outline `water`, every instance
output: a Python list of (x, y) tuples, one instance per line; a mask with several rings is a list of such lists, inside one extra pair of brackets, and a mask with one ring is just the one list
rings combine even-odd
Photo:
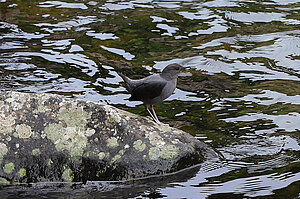
[(124, 182), (93, 182), (72, 184), (57, 182), (32, 184), (1, 189), (0, 198), (54, 198), (61, 197), (86, 198), (300, 198), (300, 133), (300, 14), (300, 0), (253, 1), (249, 0), (216, 0), (210, 1), (184, 0), (164, 1), (152, 0), (130, 1), (15, 1), (1, 0), (0, 7), (0, 88), (28, 92), (49, 92), (92, 101), (101, 101), (141, 115), (147, 115), (141, 103), (128, 101), (129, 97), (116, 71), (122, 72), (133, 78), (140, 78), (160, 70), (170, 63), (178, 63), (192, 68), (181, 75), (178, 86), (174, 94), (162, 104), (157, 105), (157, 112), (162, 121), (186, 131), (215, 148), (225, 158), (215, 162), (207, 162), (202, 165), (171, 175)]

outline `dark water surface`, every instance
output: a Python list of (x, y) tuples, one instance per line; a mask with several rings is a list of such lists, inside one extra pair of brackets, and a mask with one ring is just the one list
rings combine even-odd
[(0, 88), (28, 92), (49, 92), (92, 101), (101, 101), (140, 115), (147, 115), (141, 103), (128, 101), (129, 97), (116, 71), (121, 72), (132, 78), (140, 78), (160, 70), (169, 63), (178, 63), (192, 68), (180, 77), (178, 88), (167, 101), (157, 106), (157, 112), (162, 121), (190, 133), (218, 150), (225, 158), (220, 162), (208, 162), (202, 165), (173, 175), (126, 182), (90, 182), (86, 184), (44, 183), (5, 188), (0, 191), (0, 198), (189, 198), (300, 198), (300, 28), (300, 0), (215, 0), (211, 1), (185, 0), (146, 0), (124, 1), (113, 0), (89, 1), (20, 1), (0, 0)]

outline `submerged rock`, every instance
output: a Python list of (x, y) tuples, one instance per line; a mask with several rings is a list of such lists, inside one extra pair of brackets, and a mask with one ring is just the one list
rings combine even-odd
[(183, 131), (166, 126), (160, 126), (147, 119), (102, 103), (91, 102), (50, 94), (37, 94), (6, 91), (0, 91), (0, 184), (6, 184), (13, 182), (68, 181), (117, 180), (124, 180), (153, 175), (173, 172), (202, 162), (207, 159), (216, 158), (215, 152), (203, 143)]

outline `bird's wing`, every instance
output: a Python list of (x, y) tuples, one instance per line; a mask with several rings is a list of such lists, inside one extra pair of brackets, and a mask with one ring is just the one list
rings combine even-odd
[(144, 101), (151, 100), (156, 97), (160, 95), (163, 89), (167, 83), (166, 81), (146, 81), (148, 82), (143, 82), (137, 85), (136, 86), (132, 91), (131, 93), (131, 97), (128, 99), (131, 101)]

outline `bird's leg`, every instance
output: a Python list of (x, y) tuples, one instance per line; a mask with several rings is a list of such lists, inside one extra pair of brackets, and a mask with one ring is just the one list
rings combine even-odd
[(165, 124), (159, 121), (159, 120), (154, 109), (154, 107), (151, 103), (151, 107), (154, 117), (155, 115), (155, 119), (156, 123), (158, 123), (160, 125), (167, 125), (169, 124)]
[(145, 107), (148, 112), (152, 118), (157, 124), (158, 122), (151, 112), (148, 108), (148, 105), (145, 105)]
[(154, 109), (154, 107), (151, 103), (151, 108), (156, 121), (158, 122), (156, 123), (160, 123), (159, 119), (158, 118)]

